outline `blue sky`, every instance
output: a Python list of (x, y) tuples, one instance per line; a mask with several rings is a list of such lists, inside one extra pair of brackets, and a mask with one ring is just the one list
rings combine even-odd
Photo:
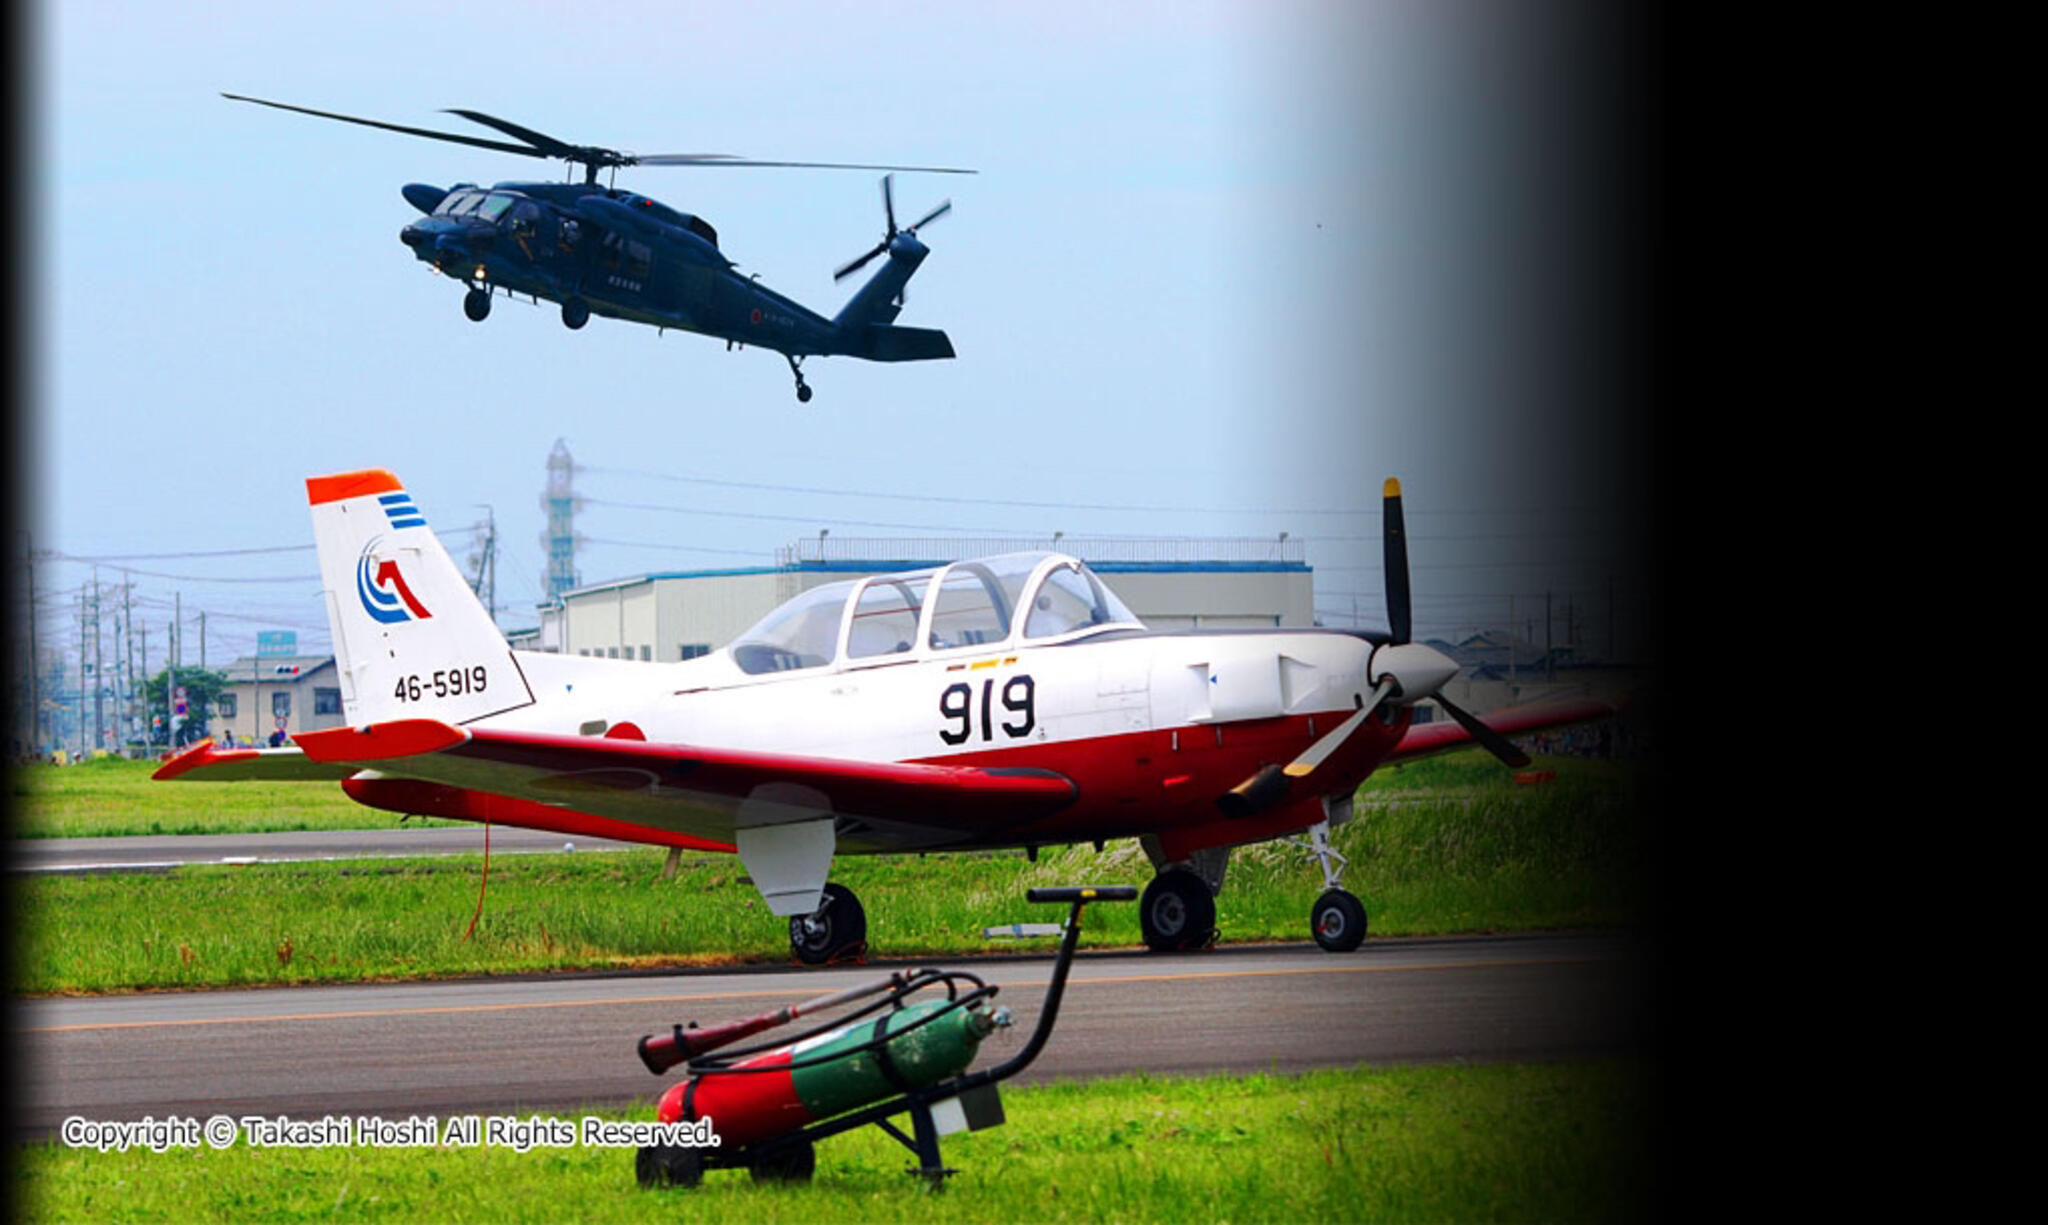
[[(1418, 633), (1449, 633), (1531, 616), (1546, 591), (1592, 603), (1639, 578), (1642, 406), (1624, 402), (1626, 343), (1590, 334), (1620, 310), (1606, 289), (1626, 227), (1570, 102), (1575, 59), (1545, 5), (1275, 4), (349, 5), (63, 3), (44, 7), (35, 35), (40, 264), (28, 443), (45, 642), (73, 642), (79, 585), (130, 578), (158, 660), (173, 598), (208, 612), (208, 660), (248, 652), (259, 629), (296, 629), (308, 646), (326, 642), (302, 486), (306, 475), (373, 466), (396, 470), (459, 558), (487, 504), (501, 528), (500, 621), (527, 625), (545, 573), (540, 500), (549, 448), (564, 437), (580, 464), (582, 577), (767, 563), (797, 536), (1007, 534), (1305, 537), (1325, 619), (1380, 625), (1379, 481), (1398, 473), (1408, 493)], [(639, 151), (975, 166), (977, 177), (898, 176), (900, 216), (952, 198), (900, 321), (949, 331), (960, 358), (902, 367), (813, 358), (814, 401), (799, 406), (779, 356), (600, 319), (571, 334), (553, 310), (503, 300), (481, 326), (463, 318), (458, 284), (428, 274), (399, 243), (403, 184), (561, 177), (562, 167), (231, 103), (222, 90), (453, 132), (471, 130), (443, 107), (485, 110), (568, 140)], [(710, 220), (742, 270), (828, 315), (853, 291), (830, 274), (881, 235), (877, 176), (860, 172), (639, 168), (617, 181)]]

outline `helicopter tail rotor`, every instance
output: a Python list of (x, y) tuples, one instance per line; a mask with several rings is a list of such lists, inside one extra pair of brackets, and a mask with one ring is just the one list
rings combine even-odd
[(887, 228), (883, 239), (862, 255), (838, 269), (834, 275), (835, 281), (843, 279), (859, 270), (878, 256), (887, 252), (896, 238), (903, 234), (915, 236), (922, 227), (949, 212), (952, 207), (950, 199), (944, 201), (908, 227), (897, 228), (893, 205), (892, 174), (883, 176), (881, 182), (886, 224)]

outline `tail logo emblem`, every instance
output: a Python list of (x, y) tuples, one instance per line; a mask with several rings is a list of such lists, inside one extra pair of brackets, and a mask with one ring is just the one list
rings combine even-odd
[(373, 556), (379, 537), (367, 544), (358, 562), (357, 584), (359, 599), (369, 616), (380, 623), (394, 624), (411, 620), (430, 620), (431, 614), (420, 602), (411, 590), (395, 559), (376, 560)]

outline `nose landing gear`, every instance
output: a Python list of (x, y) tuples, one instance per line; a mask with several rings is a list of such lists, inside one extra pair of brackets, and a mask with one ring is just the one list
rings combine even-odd
[(489, 315), (491, 308), (491, 292), (487, 286), (471, 286), (465, 295), (463, 305), (465, 314), (471, 321), (481, 322)]
[(1325, 879), (1326, 889), (1311, 909), (1311, 931), (1317, 944), (1328, 952), (1348, 952), (1357, 949), (1364, 939), (1367, 929), (1367, 914), (1359, 899), (1341, 887), (1341, 875), (1347, 859), (1331, 847), (1328, 838), (1330, 822), (1326, 819), (1309, 828), (1305, 838), (1296, 838), (1287, 840), (1319, 859)]

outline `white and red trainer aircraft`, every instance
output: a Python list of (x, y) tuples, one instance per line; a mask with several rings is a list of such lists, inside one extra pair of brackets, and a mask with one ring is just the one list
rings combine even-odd
[[(693, 660), (657, 664), (511, 650), (396, 476), (373, 469), (307, 480), (347, 725), (297, 735), (291, 748), (221, 751), (206, 741), (161, 766), (157, 779), (336, 778), (357, 802), (384, 809), (737, 854), (773, 914), (788, 917), (794, 955), (817, 964), (863, 950), (867, 920), (856, 896), (828, 879), (834, 855), (1050, 845), (1138, 837), (1157, 871), (1140, 904), (1145, 942), (1160, 951), (1209, 942), (1230, 847), (1303, 833), (1327, 883), (1309, 918), (1315, 940), (1328, 951), (1354, 950), (1366, 934), (1366, 911), (1341, 885), (1342, 858), (1329, 846), (1328, 830), (1353, 816), (1353, 792), (1377, 766), (1476, 742), (1514, 766), (1528, 762), (1503, 736), (1609, 715), (1609, 706), (1588, 701), (1495, 713), (1483, 724), (1438, 693), (1458, 668), (1438, 651), (1409, 641), (1408, 574), (1398, 482), (1386, 482), (1385, 524), (1390, 633), (1320, 630), (1150, 632), (1080, 560), (1051, 552), (1017, 553), (819, 586), (779, 607), (727, 647)], [(1433, 696), (1455, 721), (1412, 725), (1414, 703)]]

